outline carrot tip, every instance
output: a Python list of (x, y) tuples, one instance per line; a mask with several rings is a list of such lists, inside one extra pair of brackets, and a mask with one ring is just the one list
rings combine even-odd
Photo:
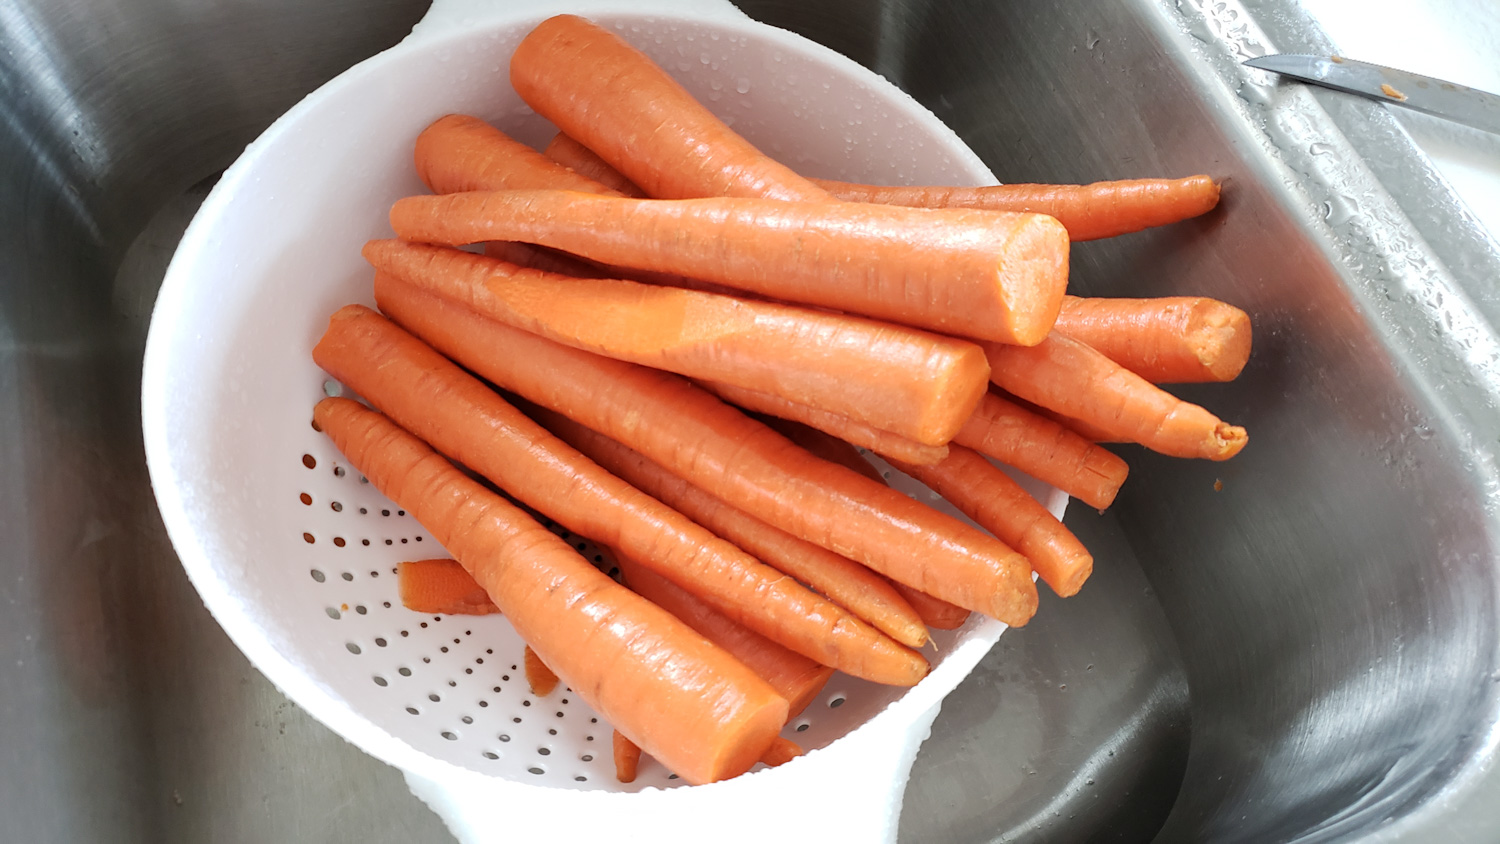
[(1226, 460), (1238, 454), (1248, 442), (1248, 434), (1243, 427), (1222, 423), (1215, 427), (1214, 434), (1217, 450), (1211, 459), (1218, 461)]

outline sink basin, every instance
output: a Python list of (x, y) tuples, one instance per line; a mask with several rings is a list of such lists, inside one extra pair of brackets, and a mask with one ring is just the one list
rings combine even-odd
[[(1221, 209), (1177, 226), (1074, 247), (1074, 291), (1097, 296), (1202, 292), (1246, 307), (1257, 325), (1257, 350), (1240, 381), (1180, 391), (1253, 432), (1250, 448), (1228, 464), (1175, 461), (1124, 448), (1133, 476), (1109, 514), (1070, 511), (1068, 522), (1097, 556), (1094, 580), (1074, 599), (1045, 598), (1035, 623), (1008, 635), (945, 705), (913, 772), (900, 825), (902, 841), (1421, 841), (1481, 837), (1500, 822), (1493, 762), (1500, 670), (1496, 621), (1500, 340), (1495, 335), (1500, 252), (1383, 107), (1275, 82), (1237, 63), (1261, 52), (1306, 52), (1330, 47), (1297, 4), (1135, 0), (1109, 4), (751, 0), (747, 14), (822, 42), (887, 75), (947, 121), (1004, 181), (1070, 181), (1207, 172), (1227, 181)], [(391, 770), (356, 751), (296, 709), (246, 663), (202, 607), (174, 557), (150, 495), (139, 432), (139, 365), (151, 304), (174, 244), (217, 174), (277, 115), (346, 66), (399, 40), (425, 8), (403, 0), (221, 0), (185, 5), (156, 0), (19, 0), (0, 14), (0, 519), (3, 529), (0, 631), (0, 808), (10, 841), (443, 841), (443, 827)]]

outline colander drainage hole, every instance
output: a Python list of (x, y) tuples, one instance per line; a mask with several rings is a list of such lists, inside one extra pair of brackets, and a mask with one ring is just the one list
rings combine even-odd
[(460, 718), (461, 722), (467, 725), (471, 725), (474, 720), (471, 716), (464, 715)]
[(478, 705), (482, 708), (487, 708), (489, 703), (485, 700), (479, 700)]
[(416, 708), (408, 705), (405, 709), (409, 714), (414, 715), (420, 715), (420, 710)]
[(335, 512), (341, 512), (343, 508), (342, 502), (334, 501), (330, 503), (330, 508)]
[(667, 778), (669, 780), (674, 780), (678, 779), (678, 775), (674, 774), (670, 774)]
[(518, 717), (513, 717), (512, 719), (513, 723), (518, 723), (516, 724), (522, 723), (522, 718)]
[(450, 731), (441, 731), (441, 736), (447, 740), (453, 741), (457, 739), (457, 735)]
[(311, 506), (312, 502), (312, 497), (308, 493), (304, 492), (299, 495), (299, 500), (305, 505)]
[(802, 722), (795, 727), (795, 731), (800, 733), (806, 731), (810, 726), (810, 722)]
[(585, 754), (580, 757), (582, 762), (592, 762), (594, 758), (592, 754)]
[(388, 643), (387, 644), (387, 640), (382, 637), (379, 637), (374, 640), (375, 644), (379, 647), (386, 647)]
[(537, 775), (543, 775), (546, 773), (545, 769), (539, 766), (533, 766), (528, 768), (528, 772)]
[(555, 736), (558, 735), (558, 731), (555, 729), (549, 729), (548, 731), (549, 735)]
[(378, 675), (374, 675), (372, 679), (377, 686), (384, 687), (388, 687), (388, 681), (382, 676)]
[(326, 581), (326, 575), (321, 570), (315, 569), (310, 569), (310, 576), (315, 582), (322, 583)]
[(360, 647), (356, 644), (352, 642), (346, 642), (346, 649), (352, 654), (358, 655), (362, 652)]
[(439, 702), (441, 699), (439, 695), (435, 693), (431, 693), (427, 696), (430, 701), (435, 702)]
[(481, 755), (485, 758), (491, 760), (496, 760), (500, 757), (497, 754), (491, 751), (484, 751)]
[(335, 466), (333, 470), (334, 477), (342, 478), (346, 476), (346, 470), (341, 466)]
[(511, 739), (510, 735), (502, 733), (498, 735), (499, 741), (504, 742), (509, 742)]
[(830, 700), (828, 703), (828, 708), (837, 708), (843, 705), (847, 699), (842, 696), (838, 696)]
[(317, 462), (316, 460), (311, 454), (304, 454), (301, 459), (304, 466), (309, 469), (316, 468)]
[(315, 543), (315, 538), (311, 533), (305, 532), (301, 535), (306, 543), (311, 544)]
[(326, 380), (323, 385), (323, 391), (327, 397), (338, 397), (342, 395), (342, 387), (339, 382), (332, 380)]
[(587, 777), (581, 775), (573, 777), (576, 782), (587, 782)]
[(354, 580), (354, 575), (347, 571), (340, 574), (341, 578), (346, 581), (351, 582)]
[(359, 514), (364, 515), (368, 514), (368, 509), (364, 507), (360, 507), (362, 508), (359, 508)]
[(333, 540), (333, 544), (337, 547), (345, 547), (346, 543), (345, 539), (341, 537), (335, 537)]
[(551, 751), (550, 748), (544, 747), (540, 747), (536, 750), (539, 755), (546, 756), (550, 755)]
[(407, 667), (398, 667), (398, 673), (402, 676), (406, 677), (410, 677), (412, 673), (411, 669)]
[(331, 606), (324, 609), (329, 618), (336, 620), (341, 619), (341, 613), (339, 609)]

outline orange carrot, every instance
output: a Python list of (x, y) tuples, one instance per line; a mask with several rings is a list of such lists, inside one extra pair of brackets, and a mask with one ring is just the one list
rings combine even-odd
[(450, 114), (434, 122), (417, 137), (414, 156), (417, 171), (422, 180), (434, 193), (443, 194), (467, 191), (539, 188), (548, 188), (618, 195), (613, 191), (557, 163), (477, 118), (459, 114)]
[[(1019, 627), (1035, 612), (1037, 595), (1026, 560), (998, 540), (846, 469), (815, 458), (765, 427), (674, 375), (572, 349), (489, 320), (429, 294), (377, 277), (376, 298), (387, 313), (450, 357), (494, 383), (625, 444), (714, 496), (798, 537), (865, 564), (894, 579)], [(607, 537), (593, 536), (616, 548), (621, 545)]]
[(566, 417), (542, 408), (527, 408), (544, 427), (612, 473), (775, 568), (807, 584), (905, 646), (920, 648), (928, 641), (928, 633), (920, 617), (880, 575), (851, 560), (793, 536), (727, 504), (673, 474), (633, 450)]
[(466, 306), (483, 315), (573, 347), (698, 378), (722, 381), (834, 412), (931, 444), (945, 443), (962, 426), (988, 388), (988, 364), (982, 349), (973, 343), (853, 317), (690, 290), (651, 286), (623, 280), (576, 279), (526, 268), (459, 250), (391, 240), (374, 240), (364, 246), (364, 256), (376, 269)]
[(616, 729), (613, 733), (613, 756), (617, 780), (622, 783), (631, 783), (636, 779), (642, 752), (640, 747), (628, 739)]
[(826, 201), (826, 194), (790, 169), (769, 158), (719, 120), (647, 56), (612, 33), (578, 16), (560, 15), (541, 22), (516, 48), (509, 67), (512, 86), (534, 110), (595, 152), (653, 197), (672, 198), (711, 196), (761, 196), (781, 200)]
[(1066, 228), (1072, 241), (1094, 240), (1129, 233), (1198, 216), (1216, 207), (1221, 189), (1209, 176), (1200, 175), (1181, 179), (1147, 179), (1099, 182), (1083, 185), (1016, 184), (974, 187), (876, 186), (812, 179), (836, 198), (848, 201), (937, 208), (966, 208), (1043, 213), (1058, 219)]
[(778, 736), (771, 746), (763, 756), (760, 761), (769, 767), (777, 767), (805, 754), (799, 745), (792, 741)]
[(629, 588), (671, 613), (690, 627), (743, 663), (766, 681), (789, 702), (788, 719), (800, 714), (826, 684), (834, 670), (793, 652), (738, 624), (671, 582), (624, 555), (615, 554), (614, 558), (619, 566), (625, 583)]
[(1129, 470), (1125, 461), (1060, 424), (993, 394), (988, 394), (981, 401), (979, 408), (954, 438), (954, 442), (993, 457), (1059, 489), (1097, 509), (1103, 510), (1112, 503)]
[(1128, 442), (1124, 438), (1103, 429), (1098, 426), (1062, 414), (996, 388), (992, 391), (1005, 401), (1043, 418), (1053, 421), (1088, 441), (1096, 444)]
[(925, 484), (975, 521), (1023, 553), (1041, 578), (1060, 596), (1067, 597), (1076, 593), (1092, 571), (1092, 557), (1076, 537), (1041, 504), (1005, 473), (972, 449), (954, 445), (947, 459), (935, 466), (925, 467), (895, 462), (894, 466)]
[(1179, 400), (1117, 364), (1090, 347), (1056, 331), (1040, 344), (1031, 348), (986, 344), (992, 367), (992, 381), (1006, 391), (1027, 400), (1169, 456), (1226, 460), (1239, 452), (1248, 441), (1244, 428), (1228, 425), (1199, 406)]
[(947, 454), (947, 445), (928, 445), (838, 414), (776, 396), (727, 384), (700, 380), (698, 386), (726, 401), (749, 411), (777, 418), (798, 422), (881, 454), (892, 454), (913, 463), (928, 465), (938, 462)]
[(374, 487), (411, 513), (478, 581), (517, 631), (600, 715), (689, 782), (704, 783), (739, 775), (761, 758), (786, 720), (786, 703), (764, 680), (661, 609), (617, 584), (582, 559), (569, 545), (512, 505), (467, 476), (412, 435), (352, 399), (330, 398), (317, 403), (313, 420)]
[(523, 657), (523, 669), (532, 695), (538, 697), (544, 697), (552, 692), (557, 686), (559, 679), (542, 661), (529, 645), (524, 648)]
[[(814, 455), (846, 467), (884, 486), (889, 485), (885, 477), (850, 444), (817, 429), (792, 421), (776, 419), (766, 421), (769, 426)], [(969, 617), (970, 611), (927, 594), (897, 581), (889, 581), (896, 590), (913, 608), (926, 625), (935, 629), (950, 630), (961, 626)]]
[(541, 153), (546, 157), (623, 195), (645, 199), (646, 193), (588, 148), (563, 132), (558, 132)]
[[(692, 591), (735, 620), (804, 655), (873, 681), (911, 685), (926, 672), (926, 662), (842, 609), (603, 470), (531, 421), (474, 377), (376, 313), (360, 306), (348, 306), (335, 314), (313, 354), (320, 366), (408, 429), (573, 532), (647, 560), (664, 576)], [(377, 275), (376, 296), (383, 304), (409, 287)], [(540, 647), (537, 652), (566, 680), (567, 676)]]
[(483, 255), (521, 267), (576, 278), (605, 278), (610, 277), (596, 265), (557, 251), (528, 244), (511, 241), (498, 241), (485, 244)]
[(917, 209), (850, 203), (814, 203), (738, 198), (651, 200), (608, 197), (566, 191), (520, 190), (408, 197), (397, 201), (390, 212), (391, 224), (400, 239), (452, 246), (494, 240), (515, 240), (547, 246), (605, 263), (682, 275), (771, 296), (963, 336), (1026, 345), (1039, 343), (1055, 322), (1067, 280), (1068, 244), (1065, 230), (1054, 219), (1040, 215), (951, 209)]
[(398, 589), (401, 602), (406, 608), (419, 612), (437, 614), (467, 614), (478, 615), (499, 612), (488, 595), (458, 562), (450, 559), (430, 559), (400, 563), (397, 568)]
[(1205, 297), (1171, 297), (1138, 299), (1065, 297), (1056, 329), (1089, 346), (1152, 383), (1180, 383), (1234, 380), (1246, 365), (1251, 351), (1251, 326), (1247, 313), (1229, 304)]

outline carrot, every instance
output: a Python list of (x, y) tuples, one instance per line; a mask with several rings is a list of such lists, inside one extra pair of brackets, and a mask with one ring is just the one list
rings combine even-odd
[(538, 697), (544, 697), (552, 692), (557, 686), (559, 679), (541, 660), (529, 645), (524, 648), (523, 656), (524, 672), (532, 695)]
[(443, 194), (467, 191), (539, 188), (549, 188), (618, 195), (604, 186), (561, 165), (477, 118), (459, 114), (451, 114), (437, 120), (421, 133), (416, 140), (414, 158), (418, 175), (434, 193)]
[(1052, 485), (1100, 511), (1110, 506), (1128, 474), (1128, 466), (1122, 459), (1060, 424), (991, 393), (982, 398), (979, 408), (954, 438), (954, 443), (979, 451)]
[(481, 584), (518, 633), (599, 714), (689, 782), (704, 783), (739, 775), (760, 759), (786, 720), (786, 703), (765, 681), (664, 611), (617, 584), (583, 560), (570, 546), (512, 505), (467, 476), (412, 435), (352, 399), (330, 398), (317, 403), (313, 421), (376, 488), (412, 514)]
[(777, 767), (805, 754), (799, 745), (792, 741), (778, 736), (771, 746), (763, 756), (760, 761), (769, 767)]
[(397, 568), (398, 589), (401, 602), (406, 608), (422, 613), (443, 614), (467, 614), (478, 615), (499, 612), (488, 595), (457, 561), (449, 559), (430, 559), (400, 563)]
[(733, 621), (684, 590), (627, 556), (615, 553), (626, 586), (671, 613), (690, 627), (743, 663), (766, 681), (789, 703), (788, 719), (800, 714), (826, 684), (834, 671), (785, 648)]
[(484, 256), (525, 268), (576, 278), (605, 278), (610, 277), (595, 265), (566, 254), (542, 247), (511, 241), (497, 241), (484, 244)]
[[(313, 356), (324, 369), (420, 437), (573, 532), (647, 560), (665, 575), (739, 622), (804, 655), (873, 681), (909, 685), (921, 678), (927, 666), (920, 656), (892, 641), (837, 605), (815, 594), (608, 473), (535, 424), (475, 378), (376, 313), (360, 306), (348, 306), (334, 315)], [(375, 298), (385, 304), (411, 288), (377, 274)], [(567, 675), (539, 648), (538, 652), (565, 680)]]
[(613, 756), (617, 780), (622, 783), (631, 783), (636, 779), (642, 752), (640, 747), (616, 730), (613, 733)]
[(1105, 430), (1098, 426), (1057, 412), (996, 388), (992, 391), (1005, 401), (1033, 414), (1052, 421), (1077, 434), (1088, 441), (1096, 444), (1128, 442), (1123, 437)]
[(727, 384), (700, 380), (697, 385), (727, 402), (753, 412), (776, 418), (798, 422), (882, 454), (888, 453), (918, 464), (930, 465), (939, 461), (947, 454), (947, 445), (930, 446), (841, 415), (776, 396)]
[(558, 132), (542, 151), (544, 156), (623, 195), (645, 199), (646, 193), (588, 148), (563, 132)]
[(992, 381), (1006, 391), (1034, 403), (1101, 429), (1104, 433), (1138, 443), (1168, 456), (1225, 460), (1238, 453), (1248, 441), (1244, 428), (1227, 424), (1199, 406), (1179, 400), (1117, 364), (1090, 347), (1056, 331), (1040, 344), (1031, 348), (986, 344), (992, 367)]
[(1024, 345), (1039, 343), (1056, 321), (1068, 275), (1068, 243), (1065, 230), (1054, 219), (1040, 215), (949, 209), (915, 209), (851, 203), (812, 203), (740, 198), (653, 200), (606, 197), (566, 191), (524, 190), (406, 197), (393, 204), (389, 220), (400, 239), (452, 246), (491, 240), (516, 240), (548, 246), (604, 263), (688, 276), (789, 301), (811, 304), (952, 334)]
[(1072, 241), (1085, 241), (1121, 235), (1202, 215), (1216, 206), (1221, 189), (1209, 176), (1199, 175), (1181, 179), (1147, 179), (1099, 182), (1083, 185), (1016, 184), (973, 187), (875, 186), (814, 179), (814, 183), (841, 200), (933, 208), (970, 208), (1000, 211), (1022, 211), (1040, 213), (1055, 217), (1065, 226)]
[(364, 256), (378, 270), (464, 305), (488, 317), (577, 348), (694, 377), (727, 382), (848, 416), (933, 445), (948, 441), (971, 414), (988, 387), (988, 362), (977, 344), (864, 319), (684, 289), (651, 286), (623, 280), (578, 279), (526, 268), (459, 250), (391, 240), (373, 240), (364, 246)]
[(1241, 309), (1220, 301), (1204, 297), (1122, 298), (1083, 298), (1067, 296), (1055, 328), (1089, 346), (1152, 383), (1175, 383), (1229, 381), (1237, 377), (1247, 363), (1251, 350), (1251, 328), (1248, 315)]
[(935, 466), (926, 467), (894, 462), (895, 466), (929, 487), (979, 524), (1024, 554), (1040, 577), (1060, 596), (1067, 597), (1076, 593), (1092, 571), (1092, 557), (1076, 537), (1041, 504), (1005, 473), (973, 450), (956, 445), (951, 448), (949, 457)]
[[(783, 420), (767, 420), (768, 425), (815, 456), (844, 466), (884, 486), (889, 486), (887, 479), (852, 445), (822, 431), (793, 421)], [(969, 617), (970, 611), (927, 594), (897, 581), (889, 581), (896, 590), (913, 608), (926, 625), (935, 629), (950, 630), (961, 626)]]
[(756, 196), (795, 201), (826, 201), (826, 194), (790, 169), (769, 158), (719, 120), (649, 58), (617, 36), (581, 17), (561, 15), (545, 20), (523, 39), (511, 57), (510, 74), (512, 87), (534, 110), (595, 152), (651, 196), (669, 198), (712, 196)]
[[(674, 375), (572, 349), (483, 318), (443, 300), (377, 277), (376, 298), (387, 313), (450, 357), (494, 383), (625, 444), (714, 496), (798, 537), (865, 564), (894, 579), (1019, 627), (1035, 612), (1037, 597), (1026, 560), (997, 540), (846, 469), (811, 457), (774, 432)], [(620, 543), (594, 536), (615, 548)]]
[(566, 417), (542, 408), (528, 409), (544, 427), (612, 473), (775, 568), (807, 584), (905, 646), (919, 648), (928, 642), (928, 633), (920, 617), (882, 577), (858, 563), (793, 536), (723, 502), (621, 444)]

